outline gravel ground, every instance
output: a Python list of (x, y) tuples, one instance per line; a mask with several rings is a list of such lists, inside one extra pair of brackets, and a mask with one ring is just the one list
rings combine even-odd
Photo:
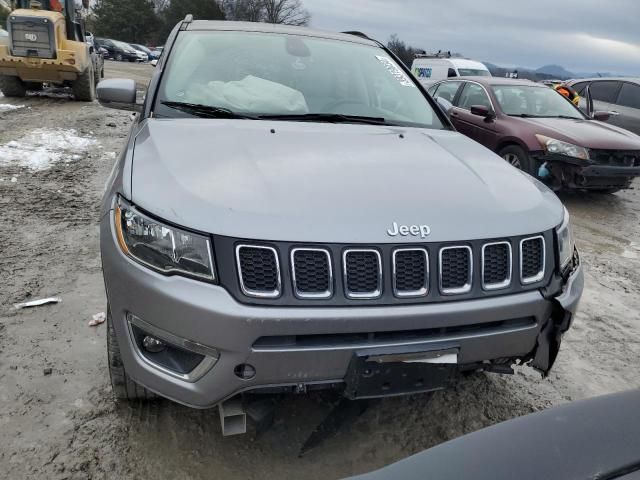
[[(0, 478), (94, 479), (109, 478), (223, 478), (227, 479), (278, 478), (334, 479), (374, 469), (439, 443), (492, 424), (569, 401), (637, 387), (640, 382), (640, 187), (614, 195), (569, 194), (562, 197), (572, 214), (586, 272), (586, 291), (573, 329), (567, 335), (553, 374), (544, 381), (530, 369), (518, 369), (513, 376), (479, 375), (466, 379), (451, 391), (378, 401), (354, 422), (300, 459), (297, 453), (309, 434), (330, 409), (331, 401), (324, 396), (289, 396), (280, 402), (273, 427), (264, 433), (222, 439), (217, 411), (195, 411), (165, 401), (144, 405), (120, 405), (112, 401), (107, 369), (104, 326), (89, 328), (91, 316), (106, 309), (100, 266), (97, 219), (103, 185), (128, 132), (131, 115), (69, 100), (65, 91), (49, 91), (19, 101), (0, 98), (0, 103), (25, 107), (18, 109), (0, 108), (0, 150), (12, 141), (23, 142), (36, 135), (64, 135), (93, 140), (87, 148), (56, 146), (58, 154), (49, 170), (33, 170), (0, 160), (0, 278), (0, 471)], [(144, 83), (152, 71), (151, 66), (107, 63), (107, 77), (126, 76)], [(19, 311), (12, 308), (12, 303), (53, 295), (63, 297), (60, 304)], [(39, 151), (47, 161), (46, 137)]]

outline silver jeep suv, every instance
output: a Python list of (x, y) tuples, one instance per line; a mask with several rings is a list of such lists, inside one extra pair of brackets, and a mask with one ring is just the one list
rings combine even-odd
[(451, 385), (463, 371), (511, 372), (512, 364), (528, 364), (546, 374), (553, 366), (563, 335), (571, 325), (584, 282), (566, 210), (549, 189), (458, 132), (397, 57), (379, 43), (358, 33), (334, 34), (285, 26), (186, 20), (173, 31), (151, 81), (144, 105), (137, 104), (133, 80), (104, 80), (98, 88), (102, 105), (140, 111), (108, 184), (102, 208), (101, 250), (109, 310), (109, 362), (114, 392), (122, 398), (148, 397), (152, 392), (198, 409), (220, 405), (246, 391), (305, 391), (311, 388), (340, 388), (351, 399), (430, 391)]

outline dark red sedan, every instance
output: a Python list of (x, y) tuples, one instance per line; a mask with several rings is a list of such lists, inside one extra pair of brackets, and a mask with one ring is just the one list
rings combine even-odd
[(608, 112), (595, 112), (594, 118), (589, 118), (567, 100), (549, 87), (525, 80), (515, 80), (490, 77), (474, 77), (462, 79), (446, 80), (435, 84), (428, 90), (447, 111), (456, 129), (497, 153), (514, 166), (542, 180), (553, 188), (576, 188), (611, 193), (629, 187), (636, 176), (640, 176), (640, 136), (604, 122), (608, 117)]

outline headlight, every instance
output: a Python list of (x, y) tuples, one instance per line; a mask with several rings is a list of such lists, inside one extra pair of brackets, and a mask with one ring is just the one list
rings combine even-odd
[(115, 228), (119, 246), (126, 255), (140, 263), (163, 274), (177, 274), (210, 281), (215, 279), (210, 241), (207, 237), (164, 224), (139, 212), (134, 208), (119, 200), (115, 210)]
[(558, 240), (559, 256), (560, 265), (562, 271), (566, 267), (572, 258), (575, 244), (572, 231), (569, 213), (565, 207), (564, 212), (564, 218), (562, 224), (556, 230)]
[(581, 159), (586, 160), (590, 159), (589, 152), (586, 148), (542, 135), (536, 135), (537, 138), (546, 152), (552, 154), (558, 154)]

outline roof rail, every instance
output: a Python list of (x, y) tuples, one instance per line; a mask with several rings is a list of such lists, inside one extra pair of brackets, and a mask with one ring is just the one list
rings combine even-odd
[(429, 53), (425, 52), (417, 53), (415, 54), (415, 58), (452, 58), (452, 55), (450, 51), (444, 52), (440, 50), (436, 53)]
[(194, 18), (192, 14), (188, 14), (184, 17), (186, 18), (182, 21), (185, 23), (192, 23)]
[(368, 40), (373, 40), (365, 34), (361, 32), (357, 31), (343, 31), (345, 32), (341, 32), (341, 33), (349, 35), (357, 36)]

